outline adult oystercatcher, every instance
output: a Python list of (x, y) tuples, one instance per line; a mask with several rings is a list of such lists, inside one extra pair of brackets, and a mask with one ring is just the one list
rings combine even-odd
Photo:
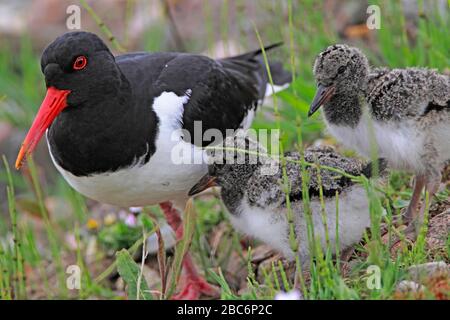
[[(139, 206), (160, 204), (170, 225), (176, 232), (178, 238), (182, 237), (183, 230), (180, 216), (175, 208), (184, 208), (190, 188), (208, 171), (205, 161), (198, 161), (204, 154), (202, 147), (211, 143), (211, 139), (193, 139), (211, 129), (216, 129), (225, 136), (227, 129), (247, 128), (251, 123), (254, 112), (266, 93), (267, 75), (259, 50), (229, 58), (214, 60), (204, 56), (184, 53), (131, 53), (115, 57), (97, 35), (86, 32), (71, 32), (60, 36), (45, 49), (41, 58), (41, 69), (45, 77), (47, 93), (18, 154), (16, 168), (20, 168), (25, 157), (33, 151), (45, 132), (50, 154), (56, 167), (71, 186), (79, 192), (98, 201), (120, 206)], [(186, 255), (183, 261), (185, 284), (177, 298), (197, 299), (201, 293), (214, 294), (213, 288), (197, 274), (190, 256)], [(290, 75), (277, 63), (271, 65), (274, 84), (284, 86), (290, 82)], [(266, 48), (268, 50), (279, 45), (275, 44)]]
[(422, 190), (425, 186), (431, 198), (438, 189), (441, 179), (441, 168), (450, 157), (450, 77), (439, 73), (435, 70), (420, 68), (395, 69), (381, 68), (370, 69), (367, 58), (359, 49), (345, 45), (333, 45), (320, 53), (315, 62), (314, 71), (318, 86), (317, 92), (308, 114), (313, 114), (322, 104), (324, 108), (324, 117), (330, 132), (350, 148), (355, 148), (364, 155), (370, 156), (372, 144), (376, 145), (380, 156), (386, 159), (392, 167), (403, 170), (409, 170), (416, 174), (415, 185), (411, 201), (407, 209), (405, 218), (409, 225), (404, 234), (413, 240), (418, 234), (418, 225), (423, 215), (424, 205), (418, 210)]

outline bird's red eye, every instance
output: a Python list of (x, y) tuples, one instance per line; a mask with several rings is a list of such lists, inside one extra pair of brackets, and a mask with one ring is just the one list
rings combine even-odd
[(78, 56), (75, 60), (73, 65), (73, 69), (76, 70), (80, 70), (85, 68), (87, 64), (87, 58), (84, 56)]

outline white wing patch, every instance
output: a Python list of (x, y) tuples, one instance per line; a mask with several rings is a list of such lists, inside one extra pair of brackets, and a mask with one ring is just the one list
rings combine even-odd
[(246, 130), (250, 128), (254, 118), (255, 114), (255, 109), (249, 109), (247, 112), (247, 113), (240, 125), (240, 129), (241, 128), (245, 130)]
[(160, 129), (167, 129), (165, 128), (175, 129), (179, 128), (179, 124), (181, 123), (184, 107), (184, 106), (189, 100), (193, 90), (189, 89), (186, 91), (186, 95), (182, 96), (178, 96), (173, 92), (168, 92), (164, 91), (161, 95), (154, 99), (153, 108), (159, 119), (161, 123), (160, 125)]
[(281, 85), (273, 85), (273, 88), (272, 85), (269, 83), (267, 83), (266, 86), (265, 97), (271, 96), (273, 94), (284, 90), (289, 87), (290, 83), (288, 83)]

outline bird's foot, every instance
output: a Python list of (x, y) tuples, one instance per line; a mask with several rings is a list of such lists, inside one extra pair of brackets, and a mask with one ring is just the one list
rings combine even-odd
[(402, 234), (402, 236), (395, 235), (392, 241), (391, 240), (390, 251), (393, 255), (406, 245), (409, 247), (413, 245), (416, 240), (418, 236), (418, 232), (419, 228), (418, 227), (414, 221), (412, 221), (404, 230), (400, 231)]
[(402, 218), (403, 223), (407, 225), (411, 225), (414, 220), (416, 220), (420, 213), (419, 209), (420, 207), (421, 194), (423, 189), (426, 184), (426, 177), (422, 175), (416, 175), (412, 195), (408, 206)]
[(410, 204), (406, 209), (402, 215), (401, 213), (400, 220), (401, 221), (397, 221), (399, 224), (400, 225), (402, 224), (407, 226), (411, 225), (414, 219), (417, 215), (417, 213), (415, 212), (419, 211), (420, 202), (415, 206), (411, 205), (411, 202)]
[(354, 252), (354, 247), (349, 247), (344, 249), (343, 249), (340, 255), (340, 258), (341, 262), (348, 262), (353, 254)]
[[(175, 300), (198, 300), (202, 294), (203, 295), (214, 297), (219, 297), (220, 291), (216, 286), (211, 285), (202, 277), (198, 274), (197, 269), (188, 251), (183, 258), (183, 267), (184, 273), (181, 278), (182, 288), (180, 292), (171, 298)], [(183, 226), (179, 212), (174, 208), (170, 202), (166, 202), (159, 204), (166, 217), (168, 223), (176, 233), (176, 239), (180, 241), (183, 237)]]
[(220, 289), (217, 287), (208, 283), (205, 279), (199, 276), (194, 277), (190, 276), (185, 276), (184, 282), (182, 281), (183, 285), (181, 291), (177, 294), (172, 297), (173, 300), (198, 300), (202, 295), (211, 297), (216, 298), (220, 296)]

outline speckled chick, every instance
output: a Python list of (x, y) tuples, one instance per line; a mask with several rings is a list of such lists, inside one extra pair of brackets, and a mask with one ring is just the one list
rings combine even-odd
[[(302, 183), (300, 155), (294, 152), (286, 153), (286, 173), (290, 187), (287, 191), (282, 183), (283, 179), (280, 161), (266, 156), (264, 148), (246, 137), (245, 140), (234, 141), (237, 149), (254, 150), (258, 149), (261, 156), (252, 161), (247, 157), (239, 164), (235, 162), (233, 157), (224, 159), (222, 154), (212, 156), (208, 174), (191, 190), (191, 196), (212, 185), (211, 181), (221, 187), (221, 197), (230, 214), (231, 223), (238, 231), (261, 240), (280, 252), (288, 259), (294, 259), (294, 254), (289, 244), (288, 210), (286, 204), (286, 190), (289, 195), (299, 247), (300, 261), (308, 261), (309, 251), (306, 221), (302, 193)], [(332, 244), (336, 242), (336, 203), (335, 194), (339, 193), (339, 237), (341, 250), (361, 240), (364, 231), (370, 224), (370, 220), (367, 196), (365, 189), (345, 175), (324, 168), (320, 168), (320, 181), (317, 168), (307, 167), (306, 171), (310, 178), (308, 189), (315, 236), (320, 242), (322, 247), (326, 247), (325, 229), (322, 220), (319, 192), (321, 179), (328, 233)], [(354, 159), (344, 157), (335, 152), (331, 147), (305, 149), (305, 161), (335, 168), (354, 176), (362, 175), (371, 176), (371, 166)]]
[[(445, 161), (450, 159), (450, 81), (448, 76), (440, 74), (435, 70), (423, 68), (391, 69), (385, 68), (370, 68), (367, 58), (359, 49), (345, 45), (338, 44), (329, 47), (317, 56), (313, 70), (317, 84), (317, 91), (309, 112), (310, 116), (323, 105), (325, 122), (331, 134), (349, 148), (355, 149), (365, 156), (370, 156), (371, 146), (376, 146), (379, 156), (387, 160), (391, 167), (416, 173), (414, 192), (405, 216), (407, 222), (419, 222), (424, 210), (418, 210), (421, 192), (425, 186), (431, 196), (437, 191), (441, 177), (441, 169)], [(418, 232), (410, 228), (409, 231)]]

